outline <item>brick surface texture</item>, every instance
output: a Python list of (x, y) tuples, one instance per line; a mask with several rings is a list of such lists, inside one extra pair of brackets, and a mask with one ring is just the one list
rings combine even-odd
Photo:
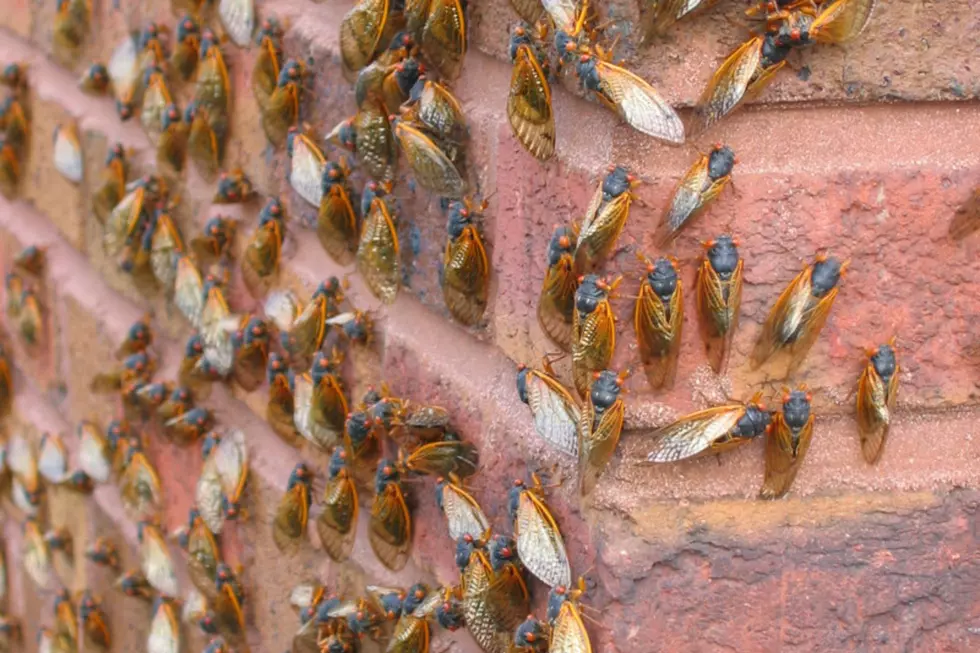
[[(378, 332), (370, 348), (353, 349), (344, 368), (352, 398), (384, 380), (396, 395), (447, 407), (460, 434), (480, 447), (480, 471), (468, 484), (498, 531), (509, 532), (505, 493), (512, 480), (543, 470), (556, 486), (546, 491), (568, 545), (573, 573), (587, 576), (586, 613), (594, 651), (606, 653), (669, 651), (980, 651), (980, 442), (978, 392), (980, 237), (949, 241), (948, 220), (980, 181), (980, 5), (974, 0), (881, 2), (865, 35), (849, 46), (815, 48), (791, 57), (792, 71), (785, 71), (759, 101), (688, 146), (669, 148), (637, 134), (569, 83), (554, 88), (558, 141), (556, 159), (540, 165), (511, 136), (504, 105), (510, 77), (506, 35), (516, 16), (506, 0), (469, 0), (470, 50), (455, 89), (471, 124), (470, 160), (489, 207), (482, 227), (493, 269), (488, 311), (482, 324), (469, 330), (451, 322), (438, 285), (446, 222), (437, 198), (399, 182), (408, 285), (391, 307), (378, 304), (355, 271), (332, 262), (303, 222), (312, 212), (285, 182), (286, 152), (267, 145), (248, 81), (256, 50), (225, 46), (235, 98), (225, 168), (242, 167), (262, 196), (281, 195), (291, 211), (280, 283), (304, 298), (328, 275), (348, 278), (353, 305), (372, 312)], [(101, 228), (87, 207), (108, 146), (119, 141), (131, 150), (135, 175), (154, 169), (154, 153), (137, 120), (121, 124), (109, 99), (83, 95), (75, 81), (91, 60), (107, 60), (120, 37), (151, 19), (174, 25), (168, 0), (93, 0), (92, 35), (77, 59), (59, 63), (51, 48), (55, 0), (7, 0), (0, 12), (0, 61), (28, 63), (33, 132), (20, 198), (0, 201), (0, 255), (4, 271), (27, 244), (46, 246), (49, 260), (41, 295), (49, 346), (32, 358), (10, 337), (17, 397), (6, 432), (61, 432), (70, 446), (78, 420), (114, 418), (117, 402), (89, 392), (89, 378), (113, 364), (113, 351), (136, 318), (152, 313), (162, 380), (174, 377), (190, 327), (163, 295), (145, 297), (101, 250)], [(618, 250), (604, 271), (626, 277), (614, 302), (619, 332), (615, 370), (637, 362), (631, 315), (641, 269), (632, 250), (656, 254), (652, 233), (672, 190), (691, 162), (715, 140), (725, 140), (739, 155), (733, 185), (673, 246), (689, 302), (674, 390), (652, 393), (641, 373), (628, 380), (626, 434), (592, 498), (583, 503), (575, 484), (575, 466), (542, 443), (514, 389), (515, 362), (534, 362), (555, 349), (538, 326), (535, 312), (552, 224), (579, 220), (608, 165), (625, 164), (643, 182)], [(287, 601), (292, 585), (313, 577), (351, 595), (366, 584), (454, 583), (453, 549), (427, 479), (410, 484), (416, 528), (412, 560), (403, 572), (390, 573), (374, 558), (365, 535), (370, 492), (362, 489), (362, 523), (351, 562), (336, 566), (320, 551), (315, 533), (294, 557), (278, 554), (270, 524), (291, 469), (301, 459), (325, 475), (325, 454), (284, 444), (263, 420), (266, 392), (216, 387), (207, 402), (220, 424), (244, 429), (253, 460), (245, 520), (226, 526), (225, 556), (243, 569), (251, 651), (286, 651), (298, 622)], [(852, 261), (832, 316), (793, 384), (807, 382), (818, 414), (812, 448), (788, 498), (769, 504), (756, 500), (764, 466), (761, 440), (722, 456), (657, 467), (642, 464), (646, 429), (690, 411), (761, 390), (776, 405), (783, 382), (749, 370), (747, 356), (777, 293), (820, 248)], [(636, 47), (637, 2), (597, 2), (622, 38), (623, 56), (684, 115), (715, 67), (746, 33), (742, 2), (728, 2), (676, 28), (647, 50)], [(115, 486), (103, 486), (87, 499), (59, 489), (48, 494), (50, 522), (73, 532), (75, 560), (59, 567), (63, 584), (103, 595), (116, 652), (144, 651), (151, 608), (114, 590), (111, 573), (84, 560), (84, 541), (100, 534), (116, 539), (126, 568), (138, 566), (136, 528), (126, 517)], [(353, 93), (340, 71), (336, 34), (350, 0), (259, 0), (256, 11), (286, 21), (285, 52), (313, 63), (303, 118), (320, 135), (354, 111)], [(728, 376), (717, 378), (705, 364), (692, 303), (700, 241), (728, 231), (738, 235), (746, 267), (742, 319)], [(861, 458), (853, 411), (854, 387), (865, 360), (862, 350), (897, 334), (902, 366), (897, 412), (884, 456), (875, 467)], [(7, 610), (24, 622), (24, 650), (33, 651), (36, 628), (51, 621), (52, 592), (39, 592), (20, 568), (21, 514), (5, 501), (4, 536), (10, 590)], [(187, 239), (218, 212), (241, 220), (234, 253), (240, 254), (265, 199), (230, 208), (210, 206), (214, 188), (191, 168), (175, 183), (182, 202), (174, 214)], [(161, 474), (167, 497), (166, 527), (173, 530), (185, 519), (201, 464), (198, 448), (180, 449), (152, 437), (149, 452)], [(51, 130), (72, 119), (79, 125), (87, 180), (79, 187), (61, 178), (51, 162)], [(479, 649), (464, 631), (437, 634), (432, 650), (474, 653)], [(235, 272), (229, 297), (236, 313), (258, 309)], [(201, 651), (206, 642), (187, 628), (184, 651)], [(541, 613), (548, 588), (533, 581), (534, 607)], [(190, 87), (177, 91), (183, 107)], [(556, 366), (568, 378), (568, 360)]]

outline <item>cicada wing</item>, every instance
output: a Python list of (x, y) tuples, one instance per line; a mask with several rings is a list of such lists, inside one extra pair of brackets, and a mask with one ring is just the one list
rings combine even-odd
[(317, 519), (316, 525), (321, 544), (331, 559), (337, 562), (343, 562), (350, 556), (355, 538), (357, 527), (358, 503), (357, 490), (352, 480), (345, 472), (328, 481), (325, 491), (323, 511)]
[(498, 629), (497, 624), (488, 602), (488, 594), (493, 577), (493, 572), (484, 552), (479, 550), (470, 555), (470, 560), (463, 572), (462, 578), (463, 594), (463, 612), (469, 631), (481, 648), (487, 651), (494, 651), (495, 636)]
[(713, 408), (691, 414), (653, 432), (654, 444), (647, 456), (647, 461), (659, 463), (673, 462), (697, 456), (710, 450), (715, 441), (725, 436), (733, 429), (745, 411), (742, 405), (728, 405)]
[(759, 66), (762, 54), (763, 36), (757, 36), (744, 43), (729, 56), (713, 75), (695, 107), (689, 131), (693, 136), (701, 133), (736, 109), (745, 98), (746, 92)]
[(157, 528), (146, 525), (143, 532), (143, 539), (140, 550), (141, 560), (141, 569), (147, 580), (152, 587), (165, 596), (174, 597), (178, 596), (178, 582), (173, 561), (164, 538)]
[(390, 483), (385, 486), (384, 491), (376, 496), (373, 503), (369, 527), (369, 539), (373, 550), (380, 561), (391, 570), (398, 571), (404, 567), (408, 560), (411, 548), (411, 517), (403, 494), (398, 484)]
[(767, 317), (751, 356), (751, 369), (757, 369), (775, 353), (795, 338), (802, 324), (811, 296), (811, 267), (808, 267), (793, 279), (777, 300)]
[(200, 591), (213, 600), (215, 593), (215, 582), (220, 553), (213, 536), (205, 524), (196, 523), (191, 529), (188, 539), (187, 554), (188, 575), (192, 582)]
[(364, 223), (356, 256), (358, 270), (374, 295), (386, 304), (394, 303), (401, 283), (400, 264), (400, 250), (397, 232), (393, 221), (383, 200), (376, 197), (372, 202), (370, 211)]
[(651, 388), (672, 387), (675, 374), (683, 324), (683, 303), (681, 285), (679, 281), (668, 306), (656, 295), (649, 283), (643, 282), (634, 308), (634, 328), (636, 332), (641, 357)]
[(394, 179), (397, 156), (395, 141), (385, 108), (380, 100), (365, 103), (354, 117), (353, 129), (354, 133), (354, 146), (358, 161), (369, 175), (378, 181), (390, 181)]
[(540, 0), (540, 3), (549, 16), (556, 29), (568, 32), (573, 31), (580, 11), (579, 7), (579, 3), (574, 0)]
[(586, 495), (592, 492), (599, 478), (612, 458), (620, 438), (625, 414), (625, 403), (618, 399), (614, 404), (602, 413), (598, 420), (591, 401), (587, 403), (580, 420), (580, 444), (579, 469), (581, 494)]
[(513, 564), (507, 564), (494, 574), (487, 591), (487, 605), (498, 630), (511, 634), (529, 613), (529, 594), (524, 580), (518, 568)]
[(481, 319), (486, 308), (489, 278), (489, 264), (484, 246), (479, 233), (474, 226), (468, 226), (459, 237), (447, 243), (445, 251), (442, 288), (445, 302), (453, 317), (464, 324), (472, 326)]
[(289, 349), (290, 356), (303, 360), (309, 357), (321, 347), (326, 330), (326, 300), (322, 297), (316, 297), (309, 302), (294, 322), (288, 333)]
[(430, 138), (414, 127), (398, 122), (394, 130), (401, 150), (405, 154), (417, 182), (432, 193), (452, 199), (460, 199), (466, 192), (467, 184), (449, 158)]
[(773, 417), (773, 427), (767, 435), (766, 443), (764, 479), (759, 498), (768, 499), (775, 499), (784, 495), (791, 487), (808, 450), (812, 436), (814, 418), (812, 416), (797, 435), (798, 445), (794, 447), (794, 434), (785, 421), (781, 413), (775, 413)]
[(578, 457), (578, 425), (580, 418), (580, 409), (574, 397), (558, 380), (546, 374), (531, 372), (527, 377), (527, 389), (528, 403), (534, 419), (536, 431), (540, 437), (560, 451), (570, 456)]
[(515, 527), (518, 553), (522, 562), (533, 575), (550, 587), (561, 585), (569, 586), (571, 581), (571, 572), (563, 540), (559, 529), (546, 505), (530, 491), (523, 491), (520, 496)]
[(670, 204), (663, 218), (664, 243), (673, 238), (682, 227), (701, 210), (705, 203), (703, 194), (708, 178), (708, 157), (702, 156), (685, 174), (674, 191)]
[[(596, 206), (595, 198), (582, 224), (575, 252), (575, 262), (577, 273), (582, 274), (593, 271), (612, 251), (625, 226), (633, 199), (631, 193), (625, 192), (608, 201), (601, 201)], [(602, 195), (601, 183), (597, 195)]]
[(891, 409), (897, 388), (898, 368), (887, 387), (869, 361), (859, 381), (856, 400), (858, 428), (863, 456), (869, 464), (874, 464), (880, 459), (890, 428)]
[(566, 351), (571, 348), (572, 324), (574, 305), (574, 297), (578, 284), (571, 255), (565, 255), (558, 263), (547, 270), (538, 304), (538, 321), (545, 333), (557, 344)]
[(356, 215), (346, 190), (340, 185), (335, 184), (323, 198), (319, 207), (317, 226), (317, 234), (321, 244), (326, 252), (339, 263), (346, 264), (350, 263), (356, 248), (358, 237)]
[(794, 342), (789, 346), (788, 350), (791, 356), (788, 372), (792, 373), (799, 367), (818, 338), (828, 318), (838, 292), (838, 288), (834, 288), (815, 303), (811, 301), (801, 321), (798, 334)]
[(307, 202), (313, 206), (319, 207), (323, 198), (322, 181), (323, 174), (326, 164), (326, 158), (318, 146), (304, 134), (297, 134), (293, 139), (292, 153), (290, 163), (289, 181), (294, 190)]
[(266, 37), (261, 40), (252, 73), (252, 87), (253, 93), (261, 109), (265, 107), (276, 88), (280, 70), (280, 60), (275, 44), (271, 38)]
[(467, 48), (467, 37), (465, 16), (461, 0), (430, 0), (429, 12), (422, 30), (421, 47), (427, 59), (449, 80), (458, 77)]
[(530, 25), (534, 25), (543, 18), (545, 11), (540, 0), (510, 0), (510, 5), (518, 15), (523, 20)]
[(553, 623), (549, 646), (549, 653), (592, 653), (591, 642), (578, 608), (573, 601), (566, 601), (561, 606), (558, 616)]
[(254, 0), (219, 0), (217, 12), (223, 27), (231, 41), (240, 47), (247, 47), (251, 42), (252, 34), (255, 28), (255, 9)]
[(365, 0), (356, 4), (341, 20), (339, 41), (344, 74), (352, 82), (358, 70), (367, 66), (379, 44), (389, 12), (389, 0)]
[(293, 551), (297, 549), (304, 538), (308, 521), (308, 510), (309, 506), (308, 487), (303, 483), (297, 483), (287, 492), (282, 497), (273, 520), (273, 540), (280, 551)]
[(622, 119), (638, 131), (668, 143), (679, 144), (684, 142), (685, 136), (683, 123), (672, 107), (649, 83), (627, 70), (607, 62), (597, 60), (596, 64), (600, 79), (600, 92), (604, 98), (614, 106)]
[(742, 288), (742, 277), (743, 261), (740, 260), (730, 279), (725, 281), (719, 277), (708, 261), (704, 261), (699, 271), (697, 295), (697, 302), (701, 332), (709, 362), (716, 373), (720, 374), (725, 371), (731, 351), (731, 343), (738, 326)]
[(816, 43), (832, 43), (841, 44), (851, 41), (861, 34), (866, 27), (877, 4), (877, 0), (835, 0), (825, 5), (809, 27), (809, 35)]
[(253, 296), (258, 297), (265, 294), (275, 279), (275, 274), (278, 270), (282, 244), (282, 234), (280, 225), (277, 221), (273, 220), (260, 227), (255, 233), (245, 250), (241, 265), (244, 282)]
[(196, 505), (201, 517), (209, 529), (216, 534), (220, 534), (223, 529), (224, 520), (223, 493), (221, 479), (215, 459), (216, 454), (212, 453), (205, 462), (198, 480), (195, 491)]
[(464, 490), (453, 483), (447, 482), (442, 487), (442, 507), (447, 523), (450, 537), (454, 542), (465, 535), (469, 535), (478, 540), (483, 537), (490, 529), (489, 523), (481, 508), (474, 498)]

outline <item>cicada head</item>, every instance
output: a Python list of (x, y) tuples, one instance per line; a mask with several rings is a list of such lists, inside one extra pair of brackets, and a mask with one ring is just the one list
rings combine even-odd
[(455, 240), (461, 236), (467, 227), (473, 225), (474, 213), (478, 215), (482, 213), (482, 210), (474, 210), (470, 203), (456, 200), (452, 200), (449, 205), (448, 212), (447, 227), (447, 231), (451, 239)]
[(344, 164), (328, 161), (324, 168), (321, 180), (321, 186), (324, 196), (328, 195), (332, 187), (339, 184), (346, 192), (347, 176), (349, 172)]
[(560, 612), (563, 604), (569, 601), (577, 602), (585, 592), (585, 582), (583, 578), (579, 578), (577, 586), (571, 587), (564, 585), (558, 585), (552, 588), (548, 595), (547, 606), (547, 620), (553, 624)]
[(247, 201), (253, 193), (253, 187), (250, 181), (241, 170), (237, 170), (231, 173), (222, 172), (219, 177), (218, 185), (218, 189), (214, 197), (213, 201), (217, 203), (237, 203)]
[(489, 547), (489, 558), (494, 571), (498, 571), (508, 564), (520, 565), (520, 561), (518, 556), (516, 543), (512, 537), (505, 535), (496, 535), (491, 539)]
[(88, 548), (85, 553), (86, 557), (95, 563), (115, 569), (119, 569), (120, 560), (118, 550), (112, 541), (104, 537), (98, 537)]
[(436, 606), (435, 615), (437, 623), (443, 628), (451, 632), (456, 630), (465, 626), (465, 617), (463, 603), (455, 590), (448, 588), (444, 591), (443, 601)]
[(262, 226), (268, 222), (273, 221), (278, 221), (281, 223), (285, 218), (285, 211), (281, 201), (278, 197), (270, 197), (260, 213), (259, 218), (259, 226)]
[(403, 614), (411, 614), (423, 603), (430, 593), (429, 587), (423, 583), (416, 583), (409, 588), (403, 602)]
[(525, 621), (520, 624), (516, 630), (514, 637), (514, 645), (518, 647), (536, 653), (547, 651), (548, 633), (546, 624), (538, 620), (532, 616), (528, 616)]
[(811, 418), (811, 397), (810, 393), (806, 391), (805, 386), (801, 386), (801, 389), (792, 391), (785, 394), (783, 398), (783, 420), (790, 429), (795, 432), (803, 428)]
[(593, 406), (599, 409), (606, 409), (613, 405), (618, 399), (624, 382), (624, 378), (609, 370), (596, 373), (590, 389), (590, 396)]
[(17, 90), (25, 88), (27, 84), (27, 64), (20, 62), (14, 62), (6, 65), (0, 75), (0, 82), (12, 89)]
[(576, 292), (576, 308), (583, 315), (588, 315), (595, 311), (601, 303), (608, 299), (609, 284), (597, 275), (593, 274), (588, 274), (581, 279), (579, 287)]
[(302, 88), (303, 80), (307, 73), (305, 66), (299, 61), (295, 59), (288, 59), (283, 66), (277, 81), (278, 88), (283, 89), (291, 86), (298, 91)]
[(723, 235), (705, 243), (707, 260), (720, 279), (727, 281), (731, 278), (738, 266), (739, 260), (738, 243), (731, 235)]
[(101, 63), (92, 63), (86, 70), (79, 82), (80, 88), (87, 93), (98, 94), (103, 94), (108, 90), (109, 78), (108, 71), (105, 65)]
[(837, 258), (822, 254), (818, 256), (813, 264), (811, 274), (811, 293), (817, 298), (823, 297), (836, 287), (841, 278), (845, 274), (847, 265), (846, 263), (841, 263)]

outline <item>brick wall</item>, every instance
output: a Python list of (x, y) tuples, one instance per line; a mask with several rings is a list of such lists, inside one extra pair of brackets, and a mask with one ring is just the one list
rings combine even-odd
[[(755, 501), (763, 469), (761, 442), (724, 456), (653, 468), (640, 463), (644, 436), (627, 432), (591, 503), (583, 504), (572, 481), (548, 492), (566, 538), (574, 572), (590, 576), (593, 648), (604, 653), (689, 650), (796, 651), (966, 651), (980, 648), (978, 526), (980, 435), (977, 430), (976, 289), (978, 239), (953, 244), (945, 237), (949, 218), (980, 179), (980, 80), (976, 68), (980, 9), (973, 0), (881, 3), (866, 34), (855, 45), (808, 50), (793, 65), (813, 71), (807, 81), (789, 71), (754, 105), (695, 144), (722, 139), (739, 154), (734, 186), (675, 245), (684, 283), (692, 289), (699, 241), (729, 230), (740, 236), (746, 268), (742, 320), (728, 379), (707, 374), (690, 309), (676, 387), (653, 395), (640, 374), (630, 379), (626, 428), (636, 432), (727, 396), (745, 398), (760, 386), (772, 398), (781, 384), (749, 371), (746, 358), (774, 297), (818, 247), (853, 261), (832, 316), (798, 378), (813, 390), (818, 417), (813, 445), (789, 498), (772, 504)], [(481, 470), (470, 486), (499, 531), (508, 531), (504, 494), (511, 479), (557, 465), (552, 477), (573, 479), (575, 470), (538, 441), (514, 389), (514, 361), (534, 361), (553, 349), (534, 318), (552, 224), (579, 218), (607, 165), (625, 164), (643, 180), (623, 240), (653, 254), (652, 232), (673, 186), (697, 155), (692, 147), (668, 148), (645, 139), (570, 89), (555, 88), (557, 159), (539, 165), (513, 141), (503, 108), (511, 70), (504, 50), (514, 14), (505, 0), (479, 0), (469, 8), (471, 49), (455, 88), (470, 121), (472, 166), (490, 203), (483, 227), (494, 271), (485, 325), (468, 331), (450, 322), (437, 285), (445, 225), (436, 200), (403, 184), (398, 195), (417, 244), (408, 288), (391, 307), (380, 307), (353, 270), (336, 266), (298, 219), (306, 209), (284, 181), (285, 153), (267, 148), (248, 83), (255, 52), (226, 47), (235, 97), (226, 168), (242, 167), (263, 195), (281, 194), (292, 210), (282, 281), (304, 298), (328, 275), (349, 276), (354, 304), (373, 311), (380, 331), (372, 350), (355, 350), (347, 378), (352, 397), (385, 379), (397, 394), (446, 406), (463, 436), (481, 447)], [(34, 132), (19, 200), (0, 200), (0, 249), (4, 269), (26, 244), (48, 247), (44, 306), (51, 348), (32, 359), (15, 343), (17, 402), (8, 430), (72, 432), (78, 420), (113, 418), (116, 404), (87, 390), (92, 373), (106, 368), (129, 325), (148, 310), (154, 315), (161, 379), (173, 378), (190, 328), (163, 297), (144, 297), (101, 251), (101, 229), (86, 207), (108, 146), (117, 141), (132, 149), (137, 173), (153, 169), (153, 152), (137, 121), (120, 124), (109, 100), (83, 95), (74, 82), (90, 60), (106, 60), (125, 31), (152, 19), (173, 25), (169, 1), (95, 0), (92, 38), (71, 67), (53, 62), (51, 36), (54, 1), (8, 0), (0, 20), (0, 61), (28, 61)], [(453, 582), (454, 559), (427, 481), (416, 485), (414, 554), (408, 568), (394, 575), (373, 558), (362, 523), (352, 562), (338, 567), (310, 543), (292, 558), (279, 555), (272, 543), (270, 521), (293, 464), (304, 458), (322, 474), (325, 455), (285, 445), (263, 421), (265, 389), (250, 393), (218, 387), (206, 403), (222, 424), (244, 428), (253, 454), (247, 520), (229, 528), (223, 544), (227, 557), (243, 564), (252, 651), (287, 649), (296, 621), (287, 604), (290, 586), (314, 575), (347, 592), (369, 583)], [(640, 72), (677, 107), (689, 107), (721, 58), (741, 39), (740, 2), (732, 2), (678, 28), (648, 51), (631, 50), (636, 4), (615, 0), (601, 11), (614, 17)], [(62, 579), (74, 589), (89, 588), (105, 597), (116, 651), (143, 651), (150, 608), (111, 590), (112, 578), (83, 559), (83, 542), (94, 534), (112, 535), (123, 549), (124, 567), (136, 567), (136, 527), (126, 519), (115, 488), (105, 486), (88, 499), (53, 490), (50, 521), (71, 530), (76, 540), (74, 565)], [(289, 56), (312, 57), (315, 80), (303, 116), (320, 133), (353, 112), (353, 94), (339, 71), (337, 24), (350, 2), (278, 0), (257, 5), (291, 23), (284, 42)], [(883, 460), (872, 468), (860, 457), (850, 393), (863, 364), (861, 349), (897, 333), (903, 370), (896, 421)], [(149, 449), (167, 492), (166, 526), (173, 529), (186, 517), (201, 460), (196, 449), (178, 449), (156, 440)], [(27, 651), (52, 602), (19, 570), (20, 524), (9, 504), (4, 526), (11, 593), (9, 611), (24, 619)], [(218, 212), (241, 218), (238, 254), (262, 204), (211, 208), (212, 187), (191, 170), (177, 184), (177, 221), (188, 236)], [(77, 187), (62, 179), (51, 164), (50, 135), (56, 124), (74, 119), (80, 127), (87, 182)], [(616, 307), (623, 344), (633, 340), (629, 317), (640, 272), (632, 253), (621, 252), (606, 269), (626, 276)], [(465, 632), (439, 635), (437, 650), (477, 651)], [(255, 308), (236, 278), (231, 300), (236, 312)], [(635, 350), (621, 344), (612, 365), (618, 369), (636, 359)], [(198, 635), (189, 635), (187, 651), (204, 647)], [(546, 588), (533, 586), (539, 610)]]

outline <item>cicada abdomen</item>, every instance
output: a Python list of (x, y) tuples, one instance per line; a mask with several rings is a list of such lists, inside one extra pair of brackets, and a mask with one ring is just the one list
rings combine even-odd
[(738, 326), (742, 289), (742, 278), (743, 262), (739, 255), (736, 241), (730, 236), (724, 235), (706, 243), (705, 257), (699, 269), (696, 300), (702, 336), (709, 363), (716, 373), (722, 374), (727, 367), (733, 338)]

